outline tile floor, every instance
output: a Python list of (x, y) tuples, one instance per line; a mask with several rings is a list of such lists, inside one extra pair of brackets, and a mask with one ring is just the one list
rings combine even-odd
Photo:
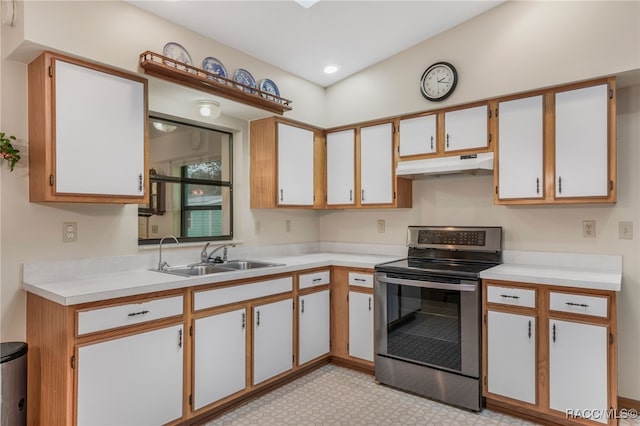
[[(378, 425), (386, 426), (459, 425), (536, 425), (505, 414), (487, 410), (477, 413), (461, 410), (420, 397), (376, 384), (372, 376), (333, 365), (327, 365), (286, 385), (247, 403), (205, 424), (204, 426), (237, 425), (279, 426), (284, 425), (328, 425), (361, 426)], [(620, 426), (640, 426), (640, 420), (632, 421), (620, 420)]]

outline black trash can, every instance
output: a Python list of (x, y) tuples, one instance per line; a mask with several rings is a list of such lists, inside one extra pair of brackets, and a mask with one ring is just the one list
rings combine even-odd
[(2, 399), (0, 412), (1, 426), (26, 426), (27, 406), (26, 408), (27, 394), (27, 344), (23, 342), (7, 342), (1, 344), (1, 395)]

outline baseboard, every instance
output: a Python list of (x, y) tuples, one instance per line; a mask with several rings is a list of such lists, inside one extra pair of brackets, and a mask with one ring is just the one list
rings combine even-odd
[(618, 408), (621, 409), (634, 409), (640, 411), (640, 401), (628, 398), (620, 397), (619, 395), (618, 400)]
[(332, 356), (330, 363), (343, 367), (362, 372), (367, 374), (374, 375), (375, 373), (375, 368), (373, 363), (361, 362), (350, 359), (340, 357)]

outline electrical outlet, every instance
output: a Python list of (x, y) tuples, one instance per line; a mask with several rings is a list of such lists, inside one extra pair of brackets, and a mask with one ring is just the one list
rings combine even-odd
[(633, 239), (633, 222), (627, 221), (619, 221), (619, 239), (626, 239), (630, 240)]
[(385, 220), (377, 220), (377, 232), (380, 233), (385, 233)]
[(75, 222), (64, 222), (63, 225), (63, 242), (73, 242), (77, 241), (77, 223)]
[(596, 224), (595, 220), (584, 220), (583, 223), (583, 237), (590, 238), (595, 238), (596, 236)]

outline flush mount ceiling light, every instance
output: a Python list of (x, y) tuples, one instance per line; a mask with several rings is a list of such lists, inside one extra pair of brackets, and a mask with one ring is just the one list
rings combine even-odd
[(334, 64), (330, 64), (330, 65), (325, 66), (323, 70), (325, 74), (331, 74), (335, 73), (339, 70), (339, 66)]
[(202, 116), (210, 119), (214, 119), (219, 117), (221, 113), (221, 106), (218, 102), (211, 100), (200, 100), (198, 102), (199, 114)]
[(297, 3), (304, 8), (307, 9), (309, 8), (318, 2), (320, 0), (293, 0)]
[(177, 129), (177, 126), (161, 122), (155, 121), (153, 121), (152, 124), (155, 129), (161, 132), (168, 133), (173, 131)]

